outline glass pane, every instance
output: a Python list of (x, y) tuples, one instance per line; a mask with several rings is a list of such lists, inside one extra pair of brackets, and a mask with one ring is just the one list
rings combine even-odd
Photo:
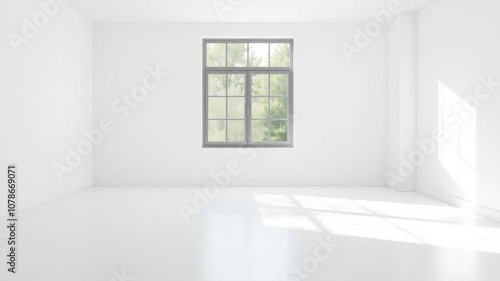
[(208, 118), (211, 119), (225, 119), (226, 117), (226, 98), (216, 97), (209, 97), (208, 108)]
[(208, 67), (225, 67), (226, 65), (226, 44), (224, 43), (207, 43), (207, 61), (206, 63)]
[(269, 75), (267, 74), (255, 74), (257, 75), (252, 75), (252, 86), (251, 84), (252, 90), (252, 95), (263, 95), (267, 96), (268, 95), (269, 81)]
[(252, 98), (251, 109), (252, 115), (252, 119), (261, 119), (268, 118), (268, 98), (266, 97), (263, 98), (261, 97), (257, 98)]
[(230, 67), (246, 67), (247, 65), (247, 44), (245, 43), (228, 43), (227, 46), (227, 66)]
[(286, 43), (271, 43), (270, 47), (271, 51), (271, 67), (289, 67), (290, 65), (290, 44)]
[(245, 94), (245, 75), (243, 74), (229, 74), (227, 75), (228, 83), (228, 95), (231, 96), (244, 96)]
[(287, 141), (287, 121), (271, 121), (271, 130), (270, 135), (271, 141), (274, 141), (279, 142), (279, 141), (283, 142)]
[(286, 119), (287, 117), (287, 98), (283, 98), (280, 97), (276, 98), (272, 98), (270, 99), (271, 109), (271, 118), (274, 119)]
[(225, 142), (226, 138), (226, 126), (225, 120), (209, 120), (208, 123), (208, 141), (211, 142)]
[(269, 44), (267, 43), (250, 43), (249, 46), (249, 56), (250, 54), (249, 61), (250, 67), (268, 67), (269, 65)]
[(224, 74), (209, 74), (208, 77), (208, 95), (211, 96), (225, 96), (226, 94), (226, 75)]
[(228, 100), (228, 119), (245, 119), (245, 98), (235, 97), (229, 97)]
[(227, 139), (228, 142), (244, 142), (245, 140), (245, 121), (243, 120), (228, 120), (227, 123), (227, 128), (228, 132)]
[(271, 74), (270, 77), (270, 95), (287, 95), (288, 93), (288, 75), (286, 74)]
[(254, 142), (267, 142), (269, 138), (269, 122), (266, 120), (253, 120), (251, 123), (251, 141)]

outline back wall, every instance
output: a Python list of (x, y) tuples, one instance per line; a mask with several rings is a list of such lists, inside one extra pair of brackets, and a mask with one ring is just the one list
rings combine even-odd
[[(100, 23), (94, 25), (94, 127), (98, 128), (102, 119), (107, 118), (112, 121), (114, 128), (94, 150), (94, 185), (204, 185), (212, 181), (211, 174), (223, 171), (229, 161), (237, 161), (240, 173), (231, 177), (230, 185), (385, 185), (384, 174), (387, 168), (386, 36), (384, 32), (348, 63), (339, 47), (341, 42), (353, 43), (355, 25), (346, 24), (126, 24)], [(267, 148), (263, 150), (231, 148), (202, 148), (202, 50), (201, 39), (213, 37), (268, 37), (295, 38), (294, 99), (294, 148)], [(140, 85), (148, 74), (147, 67), (154, 69), (158, 66), (162, 72), (168, 72), (168, 77), (162, 77), (158, 87), (148, 92), (147, 96), (126, 113), (116, 109), (124, 105), (133, 88)]]

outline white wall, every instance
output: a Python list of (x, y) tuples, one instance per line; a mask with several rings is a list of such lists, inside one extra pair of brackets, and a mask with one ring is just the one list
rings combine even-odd
[[(0, 80), (0, 166), (2, 187), (6, 181), (6, 171), (8, 163), (18, 164), (18, 210), (23, 209), (53, 199), (92, 185), (92, 160), (89, 156), (70, 174), (66, 174), (63, 182), (59, 182), (51, 167), (54, 161), (64, 161), (65, 145), (74, 145), (81, 137), (81, 130), (91, 128), (92, 68), (92, 23), (71, 9), (62, 6), (26, 44), (20, 44), (17, 56), (8, 38), (10, 32), (22, 35), (22, 15), (32, 21), (32, 17), (43, 12), (37, 1), (2, 1), (0, 12), (2, 20), (0, 48), (1, 61)], [(5, 214), (6, 188), (0, 188), (0, 203), (1, 215)]]
[[(387, 165), (386, 35), (382, 34), (348, 64), (338, 45), (344, 41), (352, 44), (355, 25), (323, 24), (223, 24), (96, 24), (94, 42), (95, 63), (94, 124), (97, 128), (100, 119), (110, 117), (116, 127), (115, 131), (107, 135), (103, 144), (96, 148), (94, 156), (94, 177), (96, 185), (203, 185), (210, 181), (209, 173), (223, 170), (229, 160), (238, 160), (242, 168), (241, 174), (232, 178), (231, 185), (385, 185), (384, 175)], [(224, 148), (202, 148), (202, 94), (201, 41), (202, 37), (291, 37), (295, 39), (295, 147), (291, 149), (263, 149), (252, 161), (238, 149)], [(166, 82), (131, 112), (127, 119), (121, 121), (111, 109), (113, 101), (123, 95), (129, 95), (132, 88), (140, 83), (145, 74), (144, 67), (159, 64), (171, 74)], [(253, 150), (243, 150), (247, 154)]]
[[(440, 144), (437, 152), (432, 155), (418, 171), (418, 190), (449, 202), (466, 200), (491, 209), (500, 210), (500, 132), (499, 128), (500, 112), (500, 87), (488, 98), (481, 100), (476, 110), (469, 110), (463, 105), (468, 96), (473, 96), (478, 86), (483, 94), (488, 93), (486, 87), (481, 86), (480, 77), (492, 76), (494, 81), (500, 81), (500, 38), (498, 30), (500, 23), (500, 2), (493, 0), (436, 0), (423, 9), (418, 16), (418, 138), (422, 140), (428, 138), (434, 129), (439, 128), (443, 130), (447, 140)], [(460, 105), (463, 109), (463, 126), (454, 126), (460, 115), (455, 105)], [(439, 114), (440, 105), (444, 110)]]
[(416, 175), (415, 171), (407, 170), (408, 156), (415, 151), (416, 127), (416, 13), (404, 13), (396, 16), (391, 22), (388, 28), (388, 123), (388, 168), (387, 181), (389, 186), (399, 191), (415, 191), (416, 187)]

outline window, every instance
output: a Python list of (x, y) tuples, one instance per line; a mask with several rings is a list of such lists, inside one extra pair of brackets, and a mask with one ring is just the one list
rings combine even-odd
[(293, 127), (292, 121), (293, 111), (293, 39), (203, 39), (203, 100), (204, 106), (203, 119), (203, 147), (292, 147)]

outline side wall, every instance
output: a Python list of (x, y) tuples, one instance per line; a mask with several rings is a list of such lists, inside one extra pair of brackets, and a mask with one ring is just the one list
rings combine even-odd
[(459, 204), (464, 201), (479, 205), (480, 213), (496, 214), (493, 210), (500, 211), (500, 132), (499, 128), (500, 112), (500, 84), (487, 80), (500, 81), (500, 36), (498, 30), (500, 23), (498, 12), (500, 8), (500, 2), (491, 0), (436, 0), (419, 12), (418, 17), (418, 140), (429, 139), (433, 130), (440, 129), (444, 134), (444, 141), (439, 143), (436, 150), (418, 170), (418, 191), (454, 204)]
[[(59, 181), (52, 167), (55, 161), (65, 164), (66, 146), (74, 147), (82, 137), (82, 130), (92, 128), (92, 64), (93, 24), (69, 7), (60, 6), (58, 10), (52, 6), (50, 17), (36, 1), (1, 1), (0, 16), (2, 20), (0, 43), (0, 53), (2, 63), (0, 67), (0, 170), (0, 181), (5, 184), (7, 165), (13, 163), (18, 164), (18, 209), (24, 209), (82, 189), (92, 185), (92, 155), (85, 157), (71, 172), (63, 175), (63, 181)], [(0, 216), (5, 214), (6, 188), (0, 188)], [(18, 15), (22, 15), (33, 24), (34, 15), (40, 21), (38, 26), (30, 26)], [(13, 45), (10, 38), (15, 38), (14, 34), (24, 38), (19, 46)], [(44, 22), (43, 13), (49, 19)]]

